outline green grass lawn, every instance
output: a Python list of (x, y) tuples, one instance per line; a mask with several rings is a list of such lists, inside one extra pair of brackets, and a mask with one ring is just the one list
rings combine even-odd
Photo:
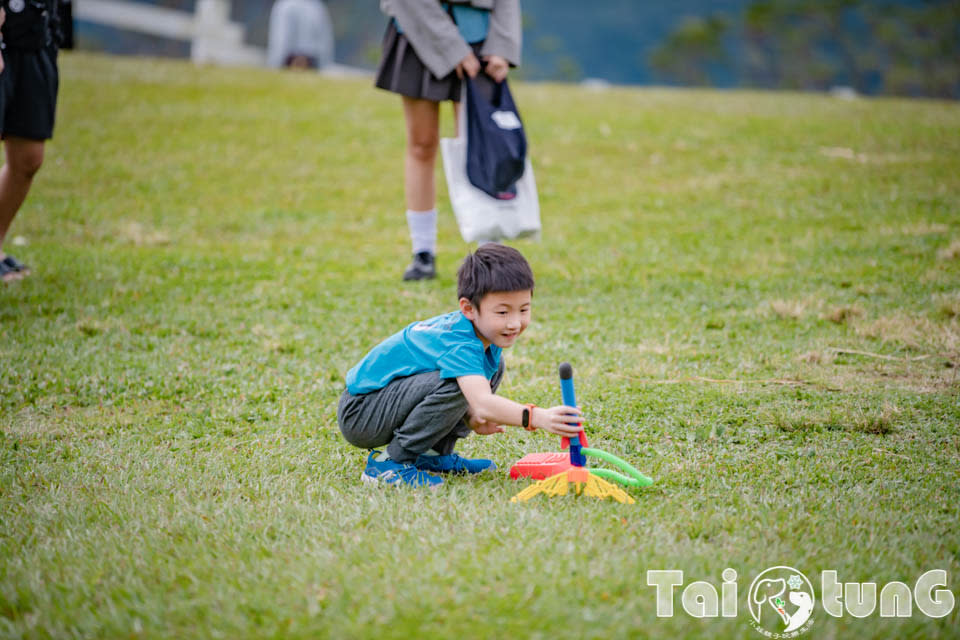
[[(468, 247), (458, 236), (439, 167), (440, 278), (425, 284), (399, 281), (409, 255), (402, 191), (403, 126), (399, 99), (358, 80), (64, 54), (58, 127), (31, 195), (13, 226), (6, 249), (33, 266), (35, 274), (0, 291), (0, 637), (605, 638), (763, 637), (748, 625), (747, 592), (752, 578), (768, 566), (793, 565), (810, 577), (819, 600), (821, 571), (836, 570), (841, 582), (913, 583), (927, 570), (944, 569), (955, 594), (960, 577), (960, 113), (957, 103), (877, 99), (845, 101), (817, 95), (517, 84), (514, 91), (525, 120), (541, 193), (543, 241), (516, 241), (537, 274), (533, 324), (506, 357), (508, 372), (500, 393), (523, 403), (559, 404), (558, 363), (572, 362), (592, 445), (621, 456), (657, 480), (650, 489), (631, 489), (636, 505), (568, 496), (509, 503), (520, 487), (505, 475), (450, 480), (436, 493), (371, 489), (358, 481), (365, 454), (341, 440), (334, 415), (345, 372), (375, 344), (409, 322), (455, 309), (455, 270)], [(673, 618), (658, 618), (648, 569), (675, 569), (719, 587), (725, 567), (738, 571), (738, 617), (697, 619), (684, 613), (678, 588)], [(943, 619), (929, 619), (914, 606), (910, 619), (830, 617), (817, 602), (810, 638), (950, 638), (958, 633), (960, 606)], [(465, 440), (463, 453), (493, 458), (503, 471), (527, 452), (558, 450), (556, 438), (512, 428), (502, 435)]]

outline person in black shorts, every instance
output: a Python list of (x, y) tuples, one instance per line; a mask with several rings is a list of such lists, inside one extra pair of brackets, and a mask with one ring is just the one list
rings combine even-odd
[(0, 0), (3, 17), (0, 32), (2, 36), (2, 71), (0, 75), (0, 128), (6, 159), (0, 171), (0, 278), (5, 282), (19, 279), (31, 273), (27, 266), (3, 251), (4, 240), (11, 224), (27, 195), (33, 180), (43, 161), (45, 141), (52, 137), (58, 88), (57, 56), (59, 43), (59, 0)]

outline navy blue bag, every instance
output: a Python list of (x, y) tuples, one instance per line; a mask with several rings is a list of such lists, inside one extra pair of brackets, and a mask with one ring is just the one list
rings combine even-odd
[(492, 100), (487, 100), (478, 89), (474, 80), (465, 77), (466, 92), (467, 156), (467, 176), (474, 186), (495, 198), (505, 200), (514, 198), (517, 194), (515, 183), (522, 177), (524, 172), (527, 144), (522, 124), (506, 80), (498, 84), (493, 83)]

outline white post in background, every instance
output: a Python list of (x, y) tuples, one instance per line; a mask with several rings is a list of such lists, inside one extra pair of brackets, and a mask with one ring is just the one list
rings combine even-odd
[(173, 39), (191, 41), (191, 59), (196, 63), (209, 64), (265, 66), (266, 56), (265, 50), (244, 44), (244, 26), (230, 21), (231, 0), (197, 0), (195, 13), (187, 12), (121, 0), (74, 0), (74, 15), (76, 19)]
[(244, 37), (244, 29), (242, 25), (230, 22), (231, 0), (197, 0), (191, 52), (191, 59), (197, 64), (261, 65), (265, 63), (264, 52), (257, 48), (246, 46), (243, 41)]

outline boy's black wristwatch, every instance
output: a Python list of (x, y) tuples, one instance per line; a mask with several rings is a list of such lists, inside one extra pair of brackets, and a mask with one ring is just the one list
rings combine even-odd
[(533, 404), (529, 404), (524, 407), (522, 414), (522, 422), (521, 426), (527, 430), (532, 431), (536, 430), (536, 428), (530, 424), (533, 410), (537, 406)]

